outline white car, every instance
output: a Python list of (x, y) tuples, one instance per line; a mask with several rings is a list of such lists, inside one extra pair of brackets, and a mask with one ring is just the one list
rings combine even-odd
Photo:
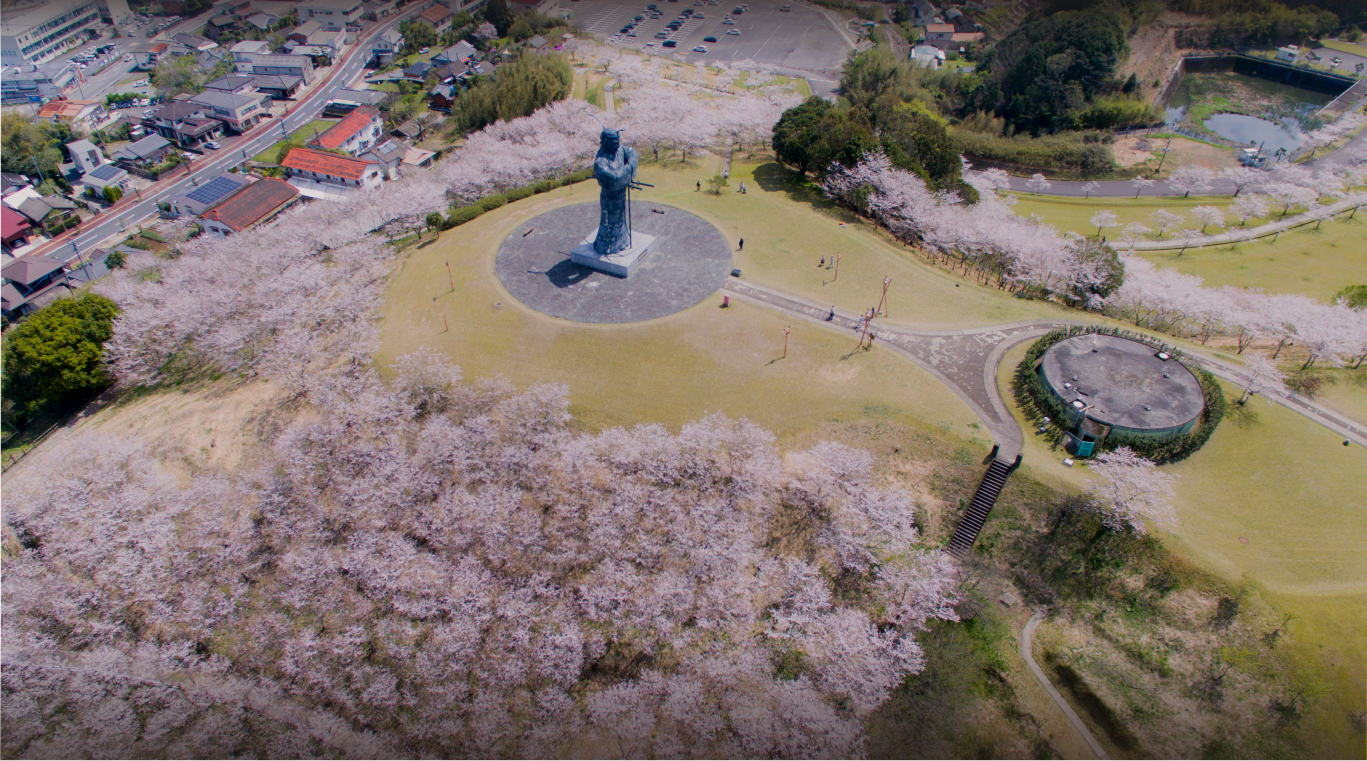
[(647, 42), (643, 47), (643, 49), (647, 49), (656, 47), (656, 43), (652, 42)]
[(731, 29), (727, 31), (727, 35), (732, 35), (736, 36), (740, 35), (740, 31), (736, 29)]
[(726, 18), (721, 22), (725, 25), (734, 25), (734, 21), (730, 18)]
[(698, 53), (707, 53), (708, 49), (706, 46), (701, 45), (694, 47), (693, 52)]
[(152, 115), (153, 111), (149, 109), (150, 110), (146, 110), (142, 111), (142, 115), (144, 118), (148, 118)]
[(204, 143), (204, 146), (208, 148), (213, 150), (217, 150), (221, 148), (221, 145), (217, 141), (211, 140)]
[(428, 47), (424, 47), (419, 50), (419, 54), (425, 54), (429, 52), (430, 48)]

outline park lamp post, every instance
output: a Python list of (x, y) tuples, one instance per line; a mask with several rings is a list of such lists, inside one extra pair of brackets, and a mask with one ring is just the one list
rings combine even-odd
[(834, 271), (833, 282), (838, 279), (838, 269), (841, 256), (838, 252), (835, 256), (835, 266)]
[(791, 333), (791, 324), (785, 328), (784, 333), (784, 339), (783, 358), (786, 358), (788, 343), (789, 334)]
[(883, 287), (882, 296), (880, 299), (879, 305), (876, 311), (878, 315), (885, 315), (884, 308), (886, 300), (886, 296), (890, 282), (890, 277), (885, 276), (883, 280)]

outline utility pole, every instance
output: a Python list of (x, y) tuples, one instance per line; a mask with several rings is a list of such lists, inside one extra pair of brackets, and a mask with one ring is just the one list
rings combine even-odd
[(881, 298), (876, 312), (881, 315), (885, 314), (883, 307), (885, 304), (887, 291), (890, 284), (890, 277), (886, 276), (883, 280), (883, 287), (882, 298)]

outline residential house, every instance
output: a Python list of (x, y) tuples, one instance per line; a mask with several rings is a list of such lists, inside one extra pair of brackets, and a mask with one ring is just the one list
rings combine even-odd
[(930, 23), (925, 26), (926, 42), (941, 49), (945, 49), (949, 44), (955, 32), (953, 24), (943, 23)]
[(452, 64), (464, 65), (476, 57), (478, 51), (468, 42), (462, 40), (433, 57), (432, 62), (437, 65)]
[(102, 195), (106, 187), (114, 187), (124, 190), (129, 179), (129, 172), (113, 164), (105, 164), (85, 174), (81, 179), (81, 184), (98, 195)]
[(238, 60), (236, 66), (238, 74), (295, 76), (301, 78), (305, 87), (311, 82), (315, 73), (312, 59), (308, 56), (300, 56), (281, 54), (245, 54), (245, 60)]
[(286, 17), (298, 14), (298, 3), (294, 0), (252, 0), (251, 9), (254, 13), (267, 13), (282, 19)]
[(397, 0), (364, 0), (362, 3), (362, 17), (373, 21), (377, 21), (390, 15), (396, 12), (397, 8)]
[(384, 117), (376, 108), (369, 106), (359, 106), (340, 121), (309, 143), (310, 146), (324, 150), (341, 150), (354, 156), (365, 152), (377, 143), (384, 132)]
[(58, 296), (69, 292), (69, 287), (66, 283), (66, 269), (63, 263), (49, 256), (20, 258), (6, 265), (0, 273), (4, 279), (4, 284), (0, 288), (0, 309), (6, 317), (11, 319), (36, 310)]
[(543, 15), (553, 15), (558, 7), (557, 0), (510, 0), (508, 3), (508, 9), (514, 13), (519, 13), (534, 12)]
[(463, 11), (473, 13), (480, 7), (485, 4), (486, 0), (435, 0), (450, 9), (454, 13), (458, 13)]
[(249, 94), (255, 90), (255, 77), (246, 75), (228, 75), (205, 84), (205, 89), (236, 94)]
[(131, 46), (130, 53), (133, 57), (135, 69), (141, 71), (149, 71), (155, 68), (162, 58), (167, 55), (169, 48), (168, 43), (139, 43)]
[(108, 160), (99, 149), (89, 140), (82, 139), (70, 142), (65, 146), (75, 170), (81, 174), (87, 173), (98, 167), (108, 163)]
[(149, 135), (113, 153), (111, 157), (122, 167), (127, 168), (136, 167), (140, 168), (160, 163), (165, 157), (175, 149), (175, 145), (161, 135)]
[(17, 210), (30, 221), (33, 226), (48, 231), (76, 215), (76, 205), (68, 200), (59, 196), (39, 196), (28, 198), (18, 205)]
[(14, 193), (26, 189), (31, 188), (33, 182), (23, 175), (15, 173), (5, 172), (0, 172), (0, 197), (7, 199)]
[(258, 12), (247, 17), (246, 22), (258, 30), (263, 31), (269, 31), (279, 24), (281, 17), (272, 13)]
[(403, 35), (395, 29), (388, 29), (377, 36), (371, 46), (371, 65), (377, 68), (391, 65), (403, 47), (405, 41)]
[(252, 4), (251, 0), (221, 0), (213, 4), (216, 15), (226, 15), (236, 17), (240, 17), (251, 12)]
[(457, 88), (451, 85), (439, 84), (432, 89), (429, 93), (429, 100), (431, 108), (438, 110), (450, 111), (457, 97)]
[(423, 131), (421, 125), (416, 121), (410, 119), (398, 125), (391, 130), (391, 134), (409, 141), (416, 141), (421, 139)]
[(910, 61), (923, 67), (933, 69), (938, 69), (942, 67), (946, 57), (944, 51), (932, 45), (922, 45), (913, 46), (910, 56)]
[(346, 31), (342, 29), (331, 30), (327, 29), (320, 29), (307, 35), (305, 42), (306, 45), (331, 48), (334, 56), (346, 44)]
[(15, 250), (28, 245), (33, 234), (32, 226), (29, 220), (16, 210), (6, 205), (0, 205), (0, 244), (5, 254), (12, 254)]
[(275, 75), (253, 75), (254, 88), (261, 94), (267, 96), (273, 100), (292, 100), (303, 86), (303, 79), (297, 76)]
[(231, 196), (253, 181), (248, 174), (225, 172), (210, 180), (204, 182), (173, 198), (169, 203), (171, 213), (180, 216), (199, 216)]
[(327, 46), (302, 45), (292, 41), (286, 43), (285, 49), (289, 54), (297, 56), (305, 56), (311, 59), (315, 67), (328, 66), (332, 64), (335, 51)]
[(231, 56), (235, 62), (248, 61), (250, 60), (249, 56), (253, 54), (270, 54), (269, 42), (264, 40), (243, 40), (234, 44), (230, 49)]
[(204, 52), (219, 47), (218, 43), (214, 41), (198, 35), (182, 33), (178, 33), (172, 36), (172, 40), (198, 52)]
[(357, 154), (357, 157), (381, 165), (386, 179), (391, 180), (397, 180), (400, 176), (400, 167), (409, 145), (394, 139), (385, 139), (364, 153)]
[(540, 51), (547, 46), (548, 42), (542, 35), (535, 35), (527, 41), (527, 45), (535, 51)]
[(362, 0), (310, 0), (305, 4), (298, 5), (299, 16), (302, 20), (306, 18), (320, 21), (326, 28), (343, 29), (349, 24), (355, 24), (360, 20), (362, 11)]
[(379, 90), (364, 90), (342, 89), (336, 92), (337, 101), (348, 101), (363, 105), (378, 106), (394, 98), (397, 94)]
[(103, 103), (99, 101), (75, 100), (55, 100), (47, 103), (38, 111), (37, 118), (55, 123), (62, 122), (69, 124), (76, 131), (88, 134), (100, 122), (104, 120), (106, 113)]
[(449, 84), (455, 82), (457, 78), (466, 72), (467, 66), (463, 64), (451, 63), (436, 65), (430, 71), (434, 73), (438, 82)]
[(290, 179), (303, 181), (295, 186), (307, 192), (308, 183), (318, 183), (344, 189), (376, 189), (383, 183), (383, 166), (375, 162), (307, 148), (292, 148), (281, 165)]
[(314, 20), (309, 20), (301, 23), (293, 29), (287, 37), (288, 40), (293, 40), (301, 44), (308, 44), (308, 36), (323, 29), (322, 22)]
[(154, 110), (144, 123), (149, 123), (151, 131), (178, 146), (186, 148), (197, 148), (209, 141), (222, 137), (224, 124), (203, 106), (191, 101), (174, 101)]
[(262, 103), (263, 97), (259, 93), (239, 94), (211, 90), (207, 90), (194, 96), (189, 102), (203, 107), (206, 113), (223, 122), (227, 129), (240, 134), (250, 129), (258, 123), (265, 110)]
[(420, 61), (407, 67), (402, 70), (405, 77), (418, 81), (425, 79), (427, 73), (433, 69), (435, 65), (429, 61)]
[(207, 232), (217, 236), (224, 236), (250, 229), (266, 222), (299, 201), (301, 197), (297, 189), (285, 181), (267, 178), (241, 188), (228, 198), (201, 214), (200, 218)]
[(439, 36), (447, 31), (453, 25), (454, 14), (444, 6), (435, 4), (418, 15), (414, 20), (424, 22), (431, 26)]
[(410, 147), (405, 152), (402, 163), (406, 165), (422, 168), (431, 168), (434, 163), (436, 152)]
[(226, 14), (211, 17), (207, 22), (204, 30), (205, 36), (211, 39), (218, 40), (226, 34), (236, 31), (242, 28), (243, 22), (234, 16)]
[(77, 79), (77, 67), (69, 61), (54, 61), (42, 64), (5, 67), (0, 74), (0, 98), (5, 104), (30, 103), (36, 99), (44, 101), (60, 97)]

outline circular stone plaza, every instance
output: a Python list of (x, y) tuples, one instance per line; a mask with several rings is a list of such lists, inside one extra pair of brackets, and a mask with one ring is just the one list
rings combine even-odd
[(559, 318), (584, 323), (628, 323), (664, 317), (691, 307), (720, 289), (732, 267), (731, 247), (721, 232), (705, 220), (679, 208), (658, 203), (635, 201), (630, 220), (634, 231), (655, 237), (655, 244), (628, 278), (617, 277), (572, 262), (569, 255), (599, 223), (600, 207), (596, 201), (551, 210), (519, 225), (501, 244), (496, 260), (496, 271), (501, 282), (512, 296), (531, 309)]
[(1067, 422), (1069, 450), (1082, 456), (1090, 455), (1095, 444), (1111, 436), (1132, 440), (1160, 441), (1181, 436), (1192, 430), (1200, 418), (1206, 400), (1198, 380), (1188, 368), (1173, 357), (1141, 342), (1109, 335), (1085, 334), (1059, 341), (1045, 352), (1036, 369), (1045, 388), (1070, 412)]

